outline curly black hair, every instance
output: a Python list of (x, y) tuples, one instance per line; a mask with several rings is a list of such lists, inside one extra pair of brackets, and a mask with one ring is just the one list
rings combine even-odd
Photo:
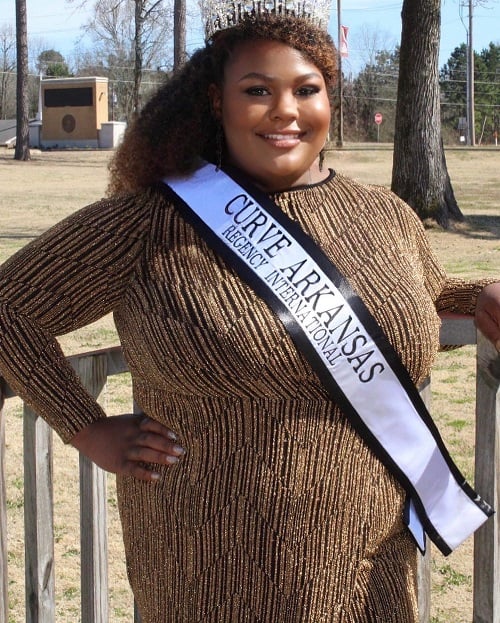
[(212, 113), (208, 94), (211, 83), (222, 87), (224, 68), (228, 59), (237, 46), (245, 41), (268, 40), (280, 42), (296, 49), (321, 70), (327, 86), (331, 92), (337, 80), (336, 50), (330, 36), (306, 19), (268, 15), (257, 18), (246, 18), (234, 27), (216, 32), (203, 48), (196, 51), (187, 63), (164, 84), (145, 106), (138, 117), (130, 125), (110, 165), (110, 182), (108, 190), (110, 194), (136, 192), (157, 182), (168, 173), (186, 173), (196, 168), (201, 159), (216, 163), (216, 137), (218, 124)]

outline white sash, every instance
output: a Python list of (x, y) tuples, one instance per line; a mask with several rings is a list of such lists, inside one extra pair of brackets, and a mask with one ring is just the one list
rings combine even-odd
[(191, 220), (202, 229), (204, 238), (213, 245), (275, 310), (336, 401), (346, 413), (358, 431), (405, 488), (410, 500), (406, 520), (420, 549), (425, 549), (424, 530), (444, 554), (448, 554), (481, 525), (494, 511), (470, 487), (451, 460), (438, 433), (409, 376), (378, 326), (361, 301), (330, 262), (300, 228), (255, 188), (248, 191), (225, 173), (208, 164), (187, 178), (167, 178), (163, 180), (189, 210)]

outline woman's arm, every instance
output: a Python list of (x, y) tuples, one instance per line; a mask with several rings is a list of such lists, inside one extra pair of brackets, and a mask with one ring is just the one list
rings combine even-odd
[(105, 416), (101, 408), (84, 388), (62, 352), (56, 337), (95, 321), (112, 310), (119, 300), (140, 254), (148, 224), (148, 208), (131, 198), (118, 201), (104, 200), (77, 212), (60, 222), (6, 261), (0, 270), (0, 373), (23, 399), (28, 404), (51, 425), (66, 442), (83, 427)]
[(87, 392), (62, 352), (55, 337), (90, 323), (110, 312), (118, 304), (141, 257), (149, 230), (151, 206), (160, 199), (151, 192), (144, 195), (98, 202), (70, 216), (21, 250), (0, 268), (0, 373), (20, 396), (55, 429), (65, 442), (69, 442), (105, 469), (149, 480), (156, 479), (156, 474), (145, 467), (145, 463), (174, 464), (183, 453), (175, 443), (175, 436), (162, 425), (145, 417), (129, 414), (108, 418), (96, 400)]

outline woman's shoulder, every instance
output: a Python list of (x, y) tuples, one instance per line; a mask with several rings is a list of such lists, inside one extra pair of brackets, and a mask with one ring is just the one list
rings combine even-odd
[(337, 173), (331, 183), (337, 190), (352, 201), (356, 203), (357, 207), (369, 211), (372, 216), (376, 215), (382, 218), (396, 219), (405, 222), (407, 225), (416, 223), (419, 228), (421, 224), (416, 212), (402, 199), (386, 186), (375, 184), (369, 184), (358, 181), (341, 173)]
[(130, 228), (131, 226), (135, 227), (141, 223), (145, 224), (150, 220), (152, 211), (158, 206), (166, 203), (166, 199), (157, 188), (152, 186), (135, 192), (126, 192), (103, 197), (76, 211), (69, 217), (60, 223), (62, 227), (70, 223), (79, 222), (83, 225), (93, 226), (99, 224), (98, 226), (112, 229), (118, 227)]
[(387, 202), (397, 204), (402, 206), (406, 206), (405, 202), (403, 201), (392, 191), (388, 187), (381, 184), (375, 184), (362, 182), (355, 179), (340, 172), (336, 172), (335, 176), (332, 183), (344, 188), (347, 192), (351, 192), (361, 197), (365, 197), (374, 202), (381, 202), (385, 205)]
[(361, 182), (337, 170), (329, 169), (329, 173), (324, 180), (314, 184), (299, 186), (283, 191), (277, 195), (286, 194), (288, 195), (295, 194), (299, 200), (302, 193), (315, 194), (327, 196), (348, 198), (353, 201), (361, 201), (384, 207), (389, 204), (398, 206), (404, 210), (410, 207), (388, 188), (382, 185)]
[(73, 247), (84, 243), (91, 246), (98, 244), (108, 248), (131, 245), (136, 249), (147, 242), (151, 230), (155, 205), (159, 206), (165, 200), (156, 189), (151, 188), (140, 192), (126, 193), (102, 198), (75, 210), (63, 219), (54, 224), (42, 233), (27, 246), (32, 254), (45, 253), (49, 249), (65, 245)]

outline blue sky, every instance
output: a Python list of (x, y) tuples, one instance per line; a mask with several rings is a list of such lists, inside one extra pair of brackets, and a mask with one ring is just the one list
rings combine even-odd
[[(401, 13), (402, 1), (388, 0), (342, 0), (341, 5), (342, 24), (349, 27), (349, 58), (344, 62), (343, 71), (351, 70), (355, 73), (364, 65), (374, 37), (378, 38), (383, 48), (391, 49), (395, 43), (399, 43), (401, 31)], [(442, 0), (441, 19), (441, 38), (440, 67), (446, 62), (455, 48), (467, 41), (467, 34), (461, 19), (460, 0)], [(500, 45), (500, 0), (489, 0), (484, 7), (476, 6), (473, 10), (473, 46), (478, 53), (492, 42)], [(330, 31), (336, 40), (337, 18), (337, 1), (333, 0), (334, 8), (332, 15)], [(468, 1), (462, 11), (462, 17), (468, 28)]]
[[(388, 0), (341, 0), (342, 23), (349, 28), (349, 58), (344, 61), (343, 71), (355, 73), (364, 65), (369, 57), (371, 49), (391, 49), (399, 42), (401, 29), (400, 16), (402, 1)], [(28, 12), (28, 29), (31, 36), (43, 41), (44, 47), (56, 49), (66, 56), (70, 56), (76, 42), (81, 36), (80, 28), (90, 14), (90, 9), (76, 9), (64, 0), (27, 0)], [(480, 51), (488, 45), (490, 41), (500, 45), (500, 0), (489, 0), (486, 7), (477, 6), (474, 10), (473, 35), (473, 43), (476, 51)], [(442, 38), (440, 60), (440, 66), (446, 62), (454, 48), (466, 41), (466, 31), (460, 17), (460, 0), (442, 0)], [(15, 25), (15, 0), (0, 0), (0, 28), (5, 24)], [(189, 21), (190, 31), (188, 42), (190, 49), (198, 47), (202, 42), (201, 27), (196, 18)], [(332, 0), (331, 35), (337, 40), (337, 0)], [(464, 22), (468, 23), (468, 11), (466, 7), (463, 11)]]

